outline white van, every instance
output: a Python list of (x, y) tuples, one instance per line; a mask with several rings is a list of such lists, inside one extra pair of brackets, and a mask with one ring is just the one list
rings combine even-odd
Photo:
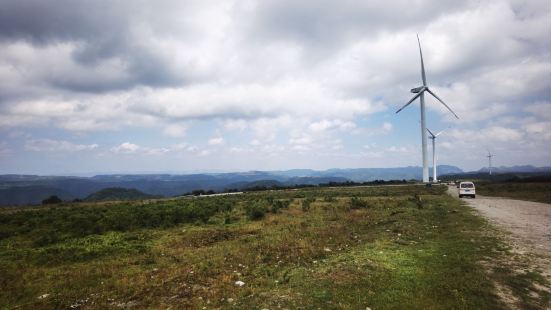
[(469, 196), (473, 198), (475, 198), (476, 194), (475, 190), (475, 186), (473, 182), (461, 182), (458, 187), (458, 192), (459, 198), (461, 198), (465, 196)]

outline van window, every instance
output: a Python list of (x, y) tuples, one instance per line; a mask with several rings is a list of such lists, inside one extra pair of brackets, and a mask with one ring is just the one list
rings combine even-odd
[(462, 183), (461, 186), (461, 188), (473, 188), (474, 186), (474, 184), (470, 183)]

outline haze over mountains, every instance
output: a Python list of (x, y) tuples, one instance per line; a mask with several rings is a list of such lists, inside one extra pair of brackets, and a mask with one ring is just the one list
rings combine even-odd
[[(363, 182), (377, 180), (408, 180), (421, 178), (421, 167), (409, 166), (410, 167), (382, 168), (331, 169), (321, 171), (308, 169), (297, 169), (278, 171), (260, 171), (221, 173), (210, 173), (178, 175), (174, 174), (120, 174), (98, 175), (91, 177), (57, 176), (15, 175), (0, 175), (0, 205), (16, 205), (37, 204), (50, 195), (56, 195), (64, 200), (83, 199), (101, 190), (108, 188), (118, 188), (135, 189), (149, 195), (164, 196), (177, 196), (197, 189), (220, 191), (231, 189), (241, 190), (257, 186), (276, 186), (315, 185), (333, 182)], [(551, 172), (551, 167), (516, 166), (514, 167), (499, 167), (493, 168), (493, 173), (524, 172)], [(442, 165), (438, 167), (438, 175), (466, 173), (456, 166)], [(488, 168), (483, 168), (476, 172), (485, 172)]]

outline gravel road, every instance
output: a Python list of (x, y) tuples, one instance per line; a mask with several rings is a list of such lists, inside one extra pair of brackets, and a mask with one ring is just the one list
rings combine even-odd
[[(511, 238), (517, 246), (524, 250), (544, 255), (551, 255), (551, 205), (543, 203), (525, 201), (496, 197), (481, 196), (477, 194), (476, 199), (468, 198), (461, 198), (494, 224), (499, 227), (511, 233)], [(457, 188), (454, 186), (449, 186), (448, 193), (453, 196), (458, 197)]]
[[(477, 194), (476, 199), (468, 198), (461, 199), (505, 233), (502, 237), (511, 247), (513, 256), (509, 262), (496, 262), (502, 266), (506, 266), (520, 275), (528, 270), (537, 270), (551, 284), (551, 204), (532, 202), (496, 197), (481, 196)], [(498, 296), (513, 309), (521, 309), (518, 298), (514, 297), (509, 290), (496, 283)], [(453, 186), (448, 186), (448, 193), (454, 197), (458, 197), (457, 187)], [(539, 289), (551, 293), (551, 287), (539, 285)]]

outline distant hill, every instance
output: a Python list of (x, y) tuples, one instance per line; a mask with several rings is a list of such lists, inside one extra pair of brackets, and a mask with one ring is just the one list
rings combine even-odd
[[(406, 167), (386, 168), (365, 168), (343, 169), (331, 169), (323, 171), (319, 171), (306, 169), (298, 169), (283, 171), (273, 171), (272, 174), (288, 177), (324, 177), (341, 178), (356, 182), (367, 182), (377, 180), (400, 180), (404, 179), (409, 180), (422, 178), (422, 168), (418, 166), (410, 166)], [(437, 170), (439, 175), (451, 173), (463, 173), (463, 170), (457, 167), (448, 165), (438, 165)], [(430, 170), (432, 174), (432, 167)]]
[(135, 189), (121, 188), (116, 187), (114, 188), (106, 188), (92, 194), (85, 198), (86, 201), (104, 201), (127, 200), (133, 200), (150, 199), (159, 198), (159, 196), (147, 194)]
[[(297, 169), (282, 171), (257, 171), (226, 173), (196, 174), (181, 175), (163, 174), (126, 174), (98, 175), (91, 177), (54, 176), (20, 175), (0, 175), (0, 205), (18, 205), (35, 204), (52, 195), (56, 195), (65, 200), (70, 200), (75, 198), (84, 199), (90, 195), (102, 190), (111, 188), (134, 189), (148, 195), (163, 196), (175, 196), (195, 190), (210, 190), (218, 192), (228, 189), (236, 189), (241, 190), (254, 187), (260, 187), (271, 184), (275, 186), (315, 185), (333, 182), (340, 183), (348, 181), (359, 182), (367, 182), (377, 180), (402, 180), (421, 179), (422, 167), (410, 166), (408, 167), (384, 168), (332, 169), (322, 171), (306, 169)], [(438, 169), (439, 176), (448, 173), (462, 173), (462, 169), (452, 166), (440, 165)], [(118, 194), (114, 199), (121, 199), (123, 192)]]
[(522, 166), (516, 166), (508, 167), (504, 166), (492, 168), (492, 172), (491, 176), (487, 167), (479, 169), (480, 170), (461, 173), (454, 173), (440, 176), (440, 179), (445, 181), (452, 180), (467, 179), (480, 180), (503, 181), (539, 181), (548, 180), (551, 176), (551, 167), (536, 167), (529, 165), (524, 165)]
[[(492, 173), (528, 173), (547, 172), (551, 172), (551, 167), (537, 167), (530, 165), (522, 165), (520, 166), (513, 166), (509, 167), (505, 166), (496, 167), (492, 167)], [(488, 167), (484, 167), (473, 173), (480, 172), (484, 172), (488, 173), (489, 172), (489, 168)]]
[(60, 188), (51, 187), (38, 184), (39, 185), (21, 186), (17, 186), (0, 189), (0, 205), (21, 205), (40, 204), (42, 200), (54, 195), (64, 200), (71, 200), (75, 198), (72, 194)]

